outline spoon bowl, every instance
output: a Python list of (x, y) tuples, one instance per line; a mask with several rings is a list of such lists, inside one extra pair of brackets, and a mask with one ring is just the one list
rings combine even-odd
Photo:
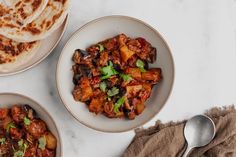
[(204, 115), (199, 115), (195, 116), (189, 120), (187, 122), (184, 129), (184, 135), (187, 142), (188, 143), (188, 147), (183, 157), (186, 157), (189, 152), (194, 148), (197, 147), (201, 147), (206, 145), (210, 143), (213, 139), (215, 135), (216, 130), (215, 125), (211, 118), (208, 117)]

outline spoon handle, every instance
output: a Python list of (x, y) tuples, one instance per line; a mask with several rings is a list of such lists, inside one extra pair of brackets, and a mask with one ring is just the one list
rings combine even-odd
[(187, 150), (186, 148), (185, 152), (182, 157), (187, 157), (189, 153), (190, 151), (191, 153), (192, 148), (191, 147), (187, 147)]

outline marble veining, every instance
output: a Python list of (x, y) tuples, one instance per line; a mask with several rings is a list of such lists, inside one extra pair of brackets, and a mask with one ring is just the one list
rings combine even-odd
[(236, 64), (236, 0), (136, 0), (71, 0), (71, 9), (68, 28), (62, 40), (50, 56), (39, 65), (23, 73), (17, 75), (0, 78), (0, 92), (17, 92), (31, 97), (42, 104), (51, 114), (59, 127), (61, 133), (63, 144), (63, 153), (65, 157), (116, 157), (120, 156), (134, 136), (134, 131), (124, 133), (114, 134), (101, 133), (90, 129), (77, 122), (68, 112), (61, 102), (57, 92), (55, 78), (56, 65), (62, 48), (73, 32), (90, 20), (103, 16), (115, 14), (131, 16), (142, 20), (148, 23), (154, 27), (164, 36), (171, 48), (175, 60), (176, 70), (176, 76), (174, 88), (171, 97), (161, 112), (150, 122), (145, 125), (145, 127), (153, 125), (158, 118), (163, 121), (176, 120), (180, 120), (201, 113), (207, 109), (216, 106), (229, 105), (235, 103), (236, 99), (235, 88), (236, 90), (236, 74), (235, 70)]

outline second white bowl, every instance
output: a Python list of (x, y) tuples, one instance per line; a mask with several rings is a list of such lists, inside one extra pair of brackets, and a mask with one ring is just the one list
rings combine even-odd
[[(65, 46), (62, 52), (58, 63), (57, 70), (57, 85), (61, 99), (70, 113), (79, 121), (83, 124), (93, 129), (105, 132), (121, 132), (130, 130), (135, 128), (141, 126), (150, 120), (159, 112), (166, 102), (171, 92), (173, 86), (174, 78), (174, 64), (170, 49), (165, 41), (161, 35), (153, 28), (147, 24), (139, 20), (130, 17), (122, 16), (109, 16), (107, 17), (99, 18), (85, 25), (77, 31), (75, 33), (68, 42)], [(141, 37), (145, 38), (149, 42), (155, 47), (157, 48), (157, 61), (150, 67), (158, 67), (162, 68), (163, 75), (163, 79), (158, 87), (154, 88), (151, 96), (146, 103), (146, 107), (144, 111), (141, 115), (137, 116), (135, 120), (117, 119), (110, 119), (102, 115), (96, 115), (89, 112), (86, 105), (81, 102), (77, 102), (73, 99), (72, 92), (74, 86), (72, 82), (73, 75), (72, 68), (73, 63), (72, 58), (75, 50), (79, 48), (84, 49), (92, 44), (96, 43), (105, 39), (110, 38), (117, 35), (123, 33), (132, 38)]]

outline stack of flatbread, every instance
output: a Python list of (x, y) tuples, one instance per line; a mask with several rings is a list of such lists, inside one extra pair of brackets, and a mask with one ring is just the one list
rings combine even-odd
[(0, 66), (3, 64), (8, 64), (14, 62), (23, 56), (30, 53), (36, 52), (40, 44), (40, 40), (44, 39), (53, 33), (64, 21), (68, 12), (68, 6), (69, 0), (4, 0), (4, 2), (0, 3)]

